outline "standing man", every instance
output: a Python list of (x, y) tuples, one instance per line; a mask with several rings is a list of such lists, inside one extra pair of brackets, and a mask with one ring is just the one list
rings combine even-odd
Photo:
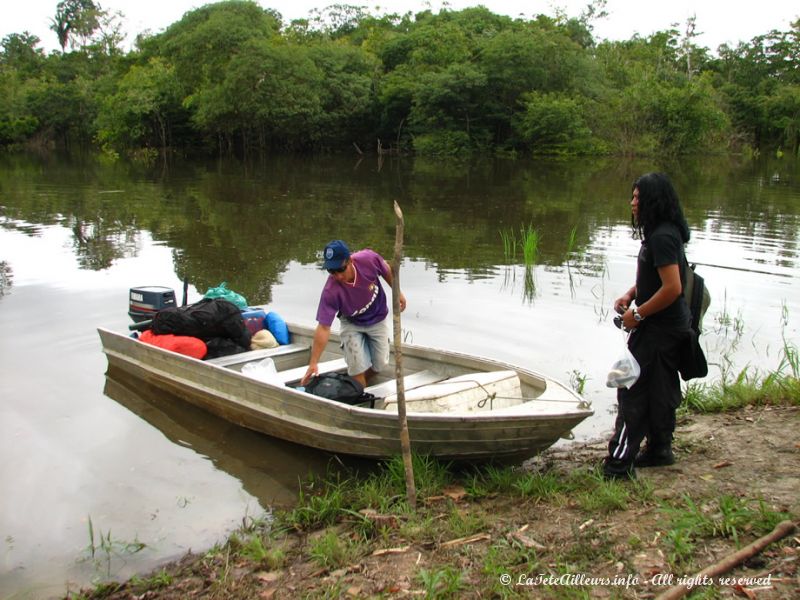
[[(342, 240), (335, 240), (327, 244), (323, 252), (323, 266), (329, 274), (320, 298), (316, 319), (318, 323), (313, 340), (308, 369), (300, 384), (305, 385), (318, 371), (319, 359), (329, 339), (330, 329), (335, 317), (339, 317), (341, 322), (340, 335), (349, 374), (366, 388), (367, 377), (379, 372), (387, 365), (390, 353), (387, 297), (379, 280), (379, 275), (392, 287), (393, 275), (391, 268), (384, 258), (372, 250), (364, 249), (351, 254), (347, 245)], [(400, 292), (400, 310), (406, 309), (406, 299)]]
[[(609, 454), (604, 463), (603, 474), (608, 479), (634, 479), (636, 467), (666, 466), (675, 463), (672, 444), (676, 421), (676, 411), (682, 399), (679, 376), (679, 364), (691, 337), (689, 308), (683, 293), (687, 264), (683, 247), (690, 240), (690, 232), (676, 192), (668, 177), (661, 173), (647, 173), (632, 184), (631, 219), (634, 235), (641, 240), (635, 283), (626, 293), (615, 301), (613, 309), (622, 316), (624, 327), (629, 330), (628, 347), (641, 367), (641, 376), (630, 389), (620, 388), (617, 393), (618, 411), (614, 434), (609, 443)], [(639, 453), (640, 444), (647, 437), (647, 444), (643, 451)]]

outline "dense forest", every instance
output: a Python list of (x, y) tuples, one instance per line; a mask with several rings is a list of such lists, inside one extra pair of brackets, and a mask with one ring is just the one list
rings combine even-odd
[(683, 27), (623, 41), (596, 40), (592, 33), (595, 20), (603, 17), (604, 0), (594, 0), (579, 17), (539, 15), (530, 20), (497, 15), (483, 7), (378, 16), (358, 6), (338, 5), (310, 13), (309, 18), (285, 23), (280, 14), (249, 0), (222, 1), (190, 11), (160, 34), (140, 35), (131, 51), (123, 50), (122, 15), (109, 13), (93, 0), (64, 0), (55, 5), (52, 28), (62, 50), (45, 54), (37, 37), (25, 32), (8, 35), (0, 43), (0, 148), (26, 146), (84, 149), (98, 147), (109, 153), (147, 157), (162, 152), (251, 155), (271, 151), (397, 153), (440, 155), (624, 154), (637, 155), (776, 150), (797, 155), (800, 148), (800, 19), (787, 31), (774, 30), (732, 47), (723, 45), (713, 52), (696, 44), (696, 24), (692, 18)]

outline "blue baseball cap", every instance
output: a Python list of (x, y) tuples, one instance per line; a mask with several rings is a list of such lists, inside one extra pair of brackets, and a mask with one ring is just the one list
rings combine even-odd
[(334, 240), (327, 244), (323, 252), (324, 263), (322, 268), (335, 270), (342, 268), (351, 255), (349, 248), (342, 240)]

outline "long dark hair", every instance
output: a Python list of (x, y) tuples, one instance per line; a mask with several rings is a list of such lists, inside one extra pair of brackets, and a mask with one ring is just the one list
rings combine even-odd
[(690, 231), (682, 210), (677, 194), (669, 178), (665, 174), (656, 172), (643, 175), (632, 184), (632, 190), (639, 188), (638, 220), (632, 216), (632, 225), (634, 232), (634, 237), (641, 239), (647, 239), (648, 235), (660, 224), (664, 222), (671, 222), (678, 228), (684, 244), (690, 240)]

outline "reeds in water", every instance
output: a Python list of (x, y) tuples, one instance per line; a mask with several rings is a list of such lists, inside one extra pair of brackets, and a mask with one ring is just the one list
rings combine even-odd
[(523, 254), (523, 260), (526, 268), (535, 266), (538, 257), (540, 236), (537, 230), (530, 224), (525, 228), (521, 228), (521, 243)]
[[(518, 248), (521, 248), (524, 270), (524, 289), (523, 296), (526, 301), (532, 301), (536, 293), (535, 277), (533, 268), (538, 260), (540, 235), (531, 223), (525, 227), (521, 227), (519, 233), (519, 240), (513, 229), (499, 231), (503, 246), (504, 258), (507, 265), (512, 266), (516, 261)], [(507, 273), (506, 284), (509, 277)]]

